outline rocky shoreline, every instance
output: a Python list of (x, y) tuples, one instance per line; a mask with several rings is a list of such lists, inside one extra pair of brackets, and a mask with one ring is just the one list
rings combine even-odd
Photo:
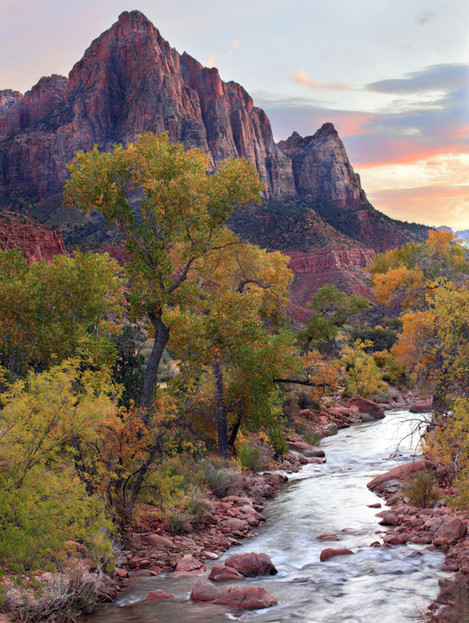
[[(288, 478), (286, 473), (299, 471), (304, 464), (326, 462), (323, 450), (306, 442), (303, 436), (291, 433), (288, 442), (290, 451), (270, 467), (281, 471), (261, 473), (242, 471), (234, 489), (229, 494), (219, 499), (214, 496), (209, 500), (202, 520), (198, 526), (185, 534), (171, 534), (164, 523), (149, 512), (127, 535), (125, 549), (120, 552), (119, 565), (111, 575), (102, 575), (101, 582), (97, 595), (101, 604), (112, 602), (128, 584), (131, 578), (155, 576), (164, 573), (199, 576), (207, 572), (207, 564), (216, 560), (230, 547), (240, 543), (242, 539), (252, 538), (255, 529), (265, 521), (262, 513), (267, 502), (274, 498)], [(307, 409), (300, 411), (299, 416), (308, 421), (309, 429), (315, 432), (320, 439), (340, 429), (383, 418), (385, 409), (408, 407), (408, 401), (399, 400), (381, 405), (356, 396), (329, 403), (322, 412)], [(399, 542), (405, 542), (402, 527), (415, 523), (419, 510), (404, 510), (405, 505), (388, 496), (387, 501), (397, 513), (397, 523), (383, 538), (383, 547)], [(171, 595), (162, 591), (151, 591), (145, 599), (171, 599)], [(83, 562), (91, 573), (95, 570), (86, 557)], [(434, 619), (435, 623), (449, 623), (450, 619)], [(230, 585), (225, 585), (221, 592), (230, 592)], [(404, 517), (403, 512), (414, 519), (407, 521)], [(382, 520), (389, 521), (391, 515), (385, 515)], [(444, 515), (445, 511), (437, 509), (439, 514)], [(233, 600), (240, 596), (233, 592)], [(256, 594), (252, 603), (258, 603)]]
[(404, 492), (405, 484), (419, 472), (435, 472), (435, 466), (424, 458), (397, 467), (377, 477), (368, 483), (368, 487), (379, 496), (384, 498), (389, 508), (376, 514), (380, 519), (380, 524), (386, 528), (381, 537), (382, 543), (378, 540), (370, 545), (377, 547), (387, 547), (409, 543), (425, 545), (425, 549), (439, 549), (445, 553), (445, 560), (441, 570), (454, 573), (451, 577), (440, 580), (440, 591), (435, 601), (428, 606), (428, 612), (422, 615), (427, 623), (467, 623), (469, 619), (469, 521), (467, 513), (445, 505), (444, 498), (455, 493), (451, 488), (440, 489), (438, 493), (440, 501), (430, 508), (424, 508), (410, 505), (407, 501)]
[[(220, 499), (213, 498), (199, 527), (185, 535), (174, 535), (169, 533), (162, 524), (155, 523), (151, 527), (143, 521), (138, 530), (129, 535), (127, 548), (123, 553), (124, 559), (113, 575), (118, 584), (114, 590), (127, 585), (129, 579), (136, 576), (147, 577), (170, 572), (180, 575), (201, 575), (207, 571), (206, 562), (218, 559), (229, 547), (240, 543), (241, 539), (252, 538), (254, 530), (265, 521), (262, 512), (267, 502), (274, 498), (288, 478), (285, 473), (299, 471), (304, 464), (320, 464), (327, 460), (322, 449), (307, 443), (301, 435), (292, 434), (288, 440), (289, 452), (272, 467), (283, 471), (279, 473), (266, 472), (262, 474), (244, 471), (235, 491)], [(349, 399), (336, 401), (321, 412), (306, 409), (300, 412), (300, 417), (306, 418), (319, 438), (327, 436), (332, 432), (358, 424), (384, 418), (384, 408), (396, 408), (403, 405), (398, 402), (381, 406), (371, 401), (356, 396)], [(168, 598), (167, 594), (156, 595), (153, 590), (146, 599)], [(109, 595), (107, 600), (111, 601), (116, 595)]]

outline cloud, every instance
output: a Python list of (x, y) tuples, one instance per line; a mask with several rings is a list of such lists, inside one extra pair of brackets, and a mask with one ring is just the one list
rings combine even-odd
[(418, 72), (407, 73), (404, 78), (392, 79), (384, 80), (371, 83), (365, 87), (369, 90), (384, 93), (418, 93), (432, 91), (446, 91), (468, 87), (469, 81), (469, 64), (441, 64), (428, 67)]
[(436, 13), (432, 11), (427, 9), (418, 14), (415, 19), (415, 22), (423, 26), (432, 21), (436, 18), (437, 14)]
[(449, 186), (429, 185), (425, 187), (390, 189), (368, 193), (368, 197), (373, 205), (393, 218), (421, 223), (429, 225), (447, 225), (456, 230), (468, 228), (469, 198), (469, 186)]
[(206, 65), (208, 67), (214, 67), (218, 58), (219, 54), (217, 51), (213, 50), (211, 51), (210, 51), (208, 59)]
[(232, 40), (230, 44), (230, 48), (228, 49), (227, 54), (230, 55), (230, 56), (234, 54), (234, 50), (240, 47), (240, 40)]
[[(456, 229), (469, 229), (469, 187), (466, 182), (469, 163), (469, 65), (447, 64), (431, 66), (396, 79), (380, 81), (367, 86), (368, 90), (391, 95), (386, 106), (376, 111), (339, 110), (313, 98), (290, 98), (260, 93), (255, 96), (256, 104), (265, 109), (271, 120), (275, 136), (284, 139), (295, 130), (305, 136), (312, 135), (324, 122), (333, 122), (344, 143), (352, 165), (361, 175), (364, 189), (375, 207), (396, 218), (420, 222), (431, 225), (447, 224)], [(308, 77), (297, 72), (296, 79), (307, 81)]]
[(348, 87), (339, 84), (322, 82), (323, 81), (314, 81), (308, 77), (305, 73), (303, 69), (301, 69), (291, 74), (290, 79), (303, 86), (305, 86), (308, 88), (313, 88), (328, 89), (336, 91), (343, 91), (348, 90)]

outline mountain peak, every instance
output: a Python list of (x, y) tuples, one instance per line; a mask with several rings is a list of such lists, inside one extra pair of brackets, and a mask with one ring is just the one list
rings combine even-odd
[(339, 138), (339, 136), (335, 127), (332, 122), (326, 122), (319, 128), (313, 136), (313, 138), (318, 138), (331, 136)]

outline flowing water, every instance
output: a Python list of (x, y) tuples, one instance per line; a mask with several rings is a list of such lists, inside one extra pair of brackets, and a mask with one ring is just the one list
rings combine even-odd
[[(374, 548), (369, 545), (378, 539), (380, 527), (375, 514), (378, 510), (367, 507), (380, 500), (365, 487), (373, 477), (414, 456), (416, 441), (409, 436), (411, 415), (406, 411), (389, 412), (384, 420), (347, 429), (321, 442), (328, 458), (325, 465), (307, 465), (298, 474), (290, 475), (290, 481), (265, 511), (267, 520), (254, 537), (227, 551), (221, 561), (229, 555), (249, 551), (268, 553), (279, 571), (277, 576), (242, 580), (243, 585), (249, 583), (263, 587), (277, 598), (278, 605), (268, 609), (242, 613), (230, 611), (225, 607), (189, 602), (188, 595), (197, 578), (174, 578), (170, 577), (137, 578), (112, 606), (104, 608), (95, 616), (84, 619), (87, 623), (216, 623), (231, 620), (253, 623), (399, 623), (423, 621), (418, 612), (434, 599), (438, 591), (438, 579), (446, 575), (439, 571), (444, 556), (439, 552), (428, 550), (423, 546), (414, 545)], [(324, 563), (319, 562), (320, 551), (327, 547), (349, 547), (355, 555), (333, 558)], [(154, 601), (135, 603), (145, 598), (147, 592), (159, 588), (175, 594), (175, 601)], [(340, 542), (321, 542), (314, 538), (325, 532), (338, 534)]]

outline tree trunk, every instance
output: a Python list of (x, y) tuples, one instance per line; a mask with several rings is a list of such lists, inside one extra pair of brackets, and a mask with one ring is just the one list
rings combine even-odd
[(169, 338), (169, 328), (163, 322), (160, 315), (150, 315), (149, 317), (155, 331), (155, 340), (153, 348), (146, 367), (141, 399), (140, 406), (144, 413), (143, 417), (146, 424), (148, 424), (149, 420), (153, 397), (154, 388), (157, 380), (157, 375), (161, 359)]
[(229, 438), (229, 446), (234, 453), (234, 445), (236, 440), (237, 434), (239, 430), (242, 418), (241, 415), (239, 415), (234, 425)]
[(226, 415), (226, 411), (224, 399), (223, 376), (219, 359), (217, 357), (212, 364), (212, 369), (215, 380), (215, 397), (216, 413), (218, 437), (218, 447), (219, 455), (224, 458), (230, 459), (229, 444), (228, 439)]

